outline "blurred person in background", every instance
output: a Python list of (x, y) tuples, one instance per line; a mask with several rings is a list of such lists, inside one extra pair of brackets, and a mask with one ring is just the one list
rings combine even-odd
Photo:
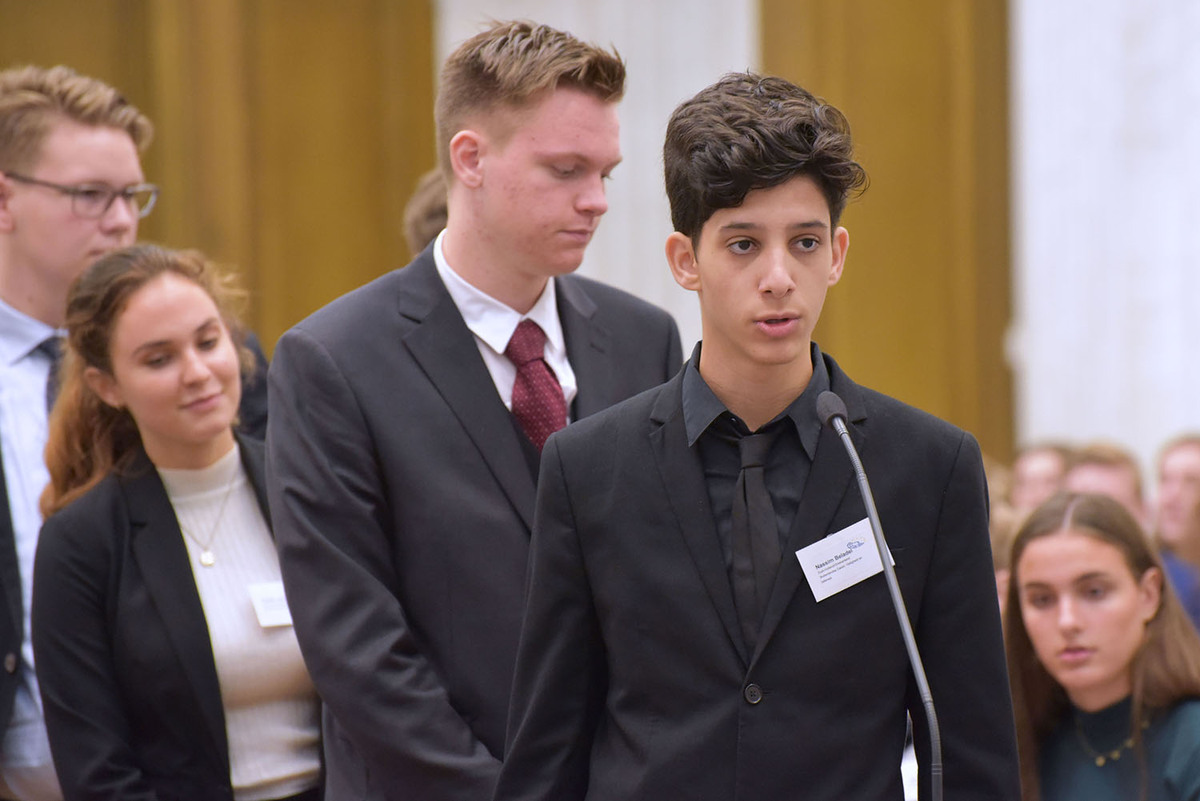
[(1061, 489), (1063, 479), (1072, 461), (1072, 448), (1064, 443), (1046, 442), (1028, 446), (1020, 450), (1013, 462), (1010, 475), (1008, 501), (1019, 515), (1027, 513)]
[(1149, 518), (1140, 466), (1132, 452), (1114, 443), (1103, 441), (1096, 441), (1075, 449), (1072, 461), (1063, 479), (1063, 489), (1073, 492), (1102, 494), (1112, 498), (1122, 504), (1144, 530), (1149, 532)]
[(1026, 801), (1177, 801), (1200, 798), (1200, 640), (1163, 575), (1162, 565), (1143, 529), (1122, 504), (1105, 495), (1060, 493), (1032, 512), (1015, 536), (1011, 558), (1013, 570), (1006, 606), (1006, 645), (1021, 754), (1022, 798)]
[(1155, 531), (1168, 577), (1193, 622), (1200, 628), (1200, 434), (1190, 433), (1175, 437), (1162, 448), (1158, 462), (1158, 479), (1155, 509)]
[(440, 168), (434, 168), (425, 173), (419, 180), (404, 209), (404, 234), (412, 257), (416, 258), (437, 236), (445, 228), (448, 216), (445, 178)]

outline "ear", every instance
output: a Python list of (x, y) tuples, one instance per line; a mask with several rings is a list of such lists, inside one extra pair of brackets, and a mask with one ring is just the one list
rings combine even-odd
[(844, 227), (839, 226), (834, 231), (831, 244), (832, 248), (832, 262), (828, 285), (832, 286), (838, 283), (841, 277), (849, 244), (849, 233)]
[(700, 285), (697, 262), (691, 239), (681, 232), (676, 231), (670, 234), (666, 240), (665, 249), (667, 260), (674, 278), (679, 285), (685, 289), (692, 291), (699, 291)]
[(116, 409), (124, 408), (123, 398), (114, 377), (98, 368), (89, 366), (84, 371), (83, 378), (88, 387), (106, 404)]
[(10, 232), (13, 228), (13, 216), (10, 208), (10, 204), (12, 193), (12, 181), (4, 174), (0, 172), (0, 232)]
[(1160, 569), (1156, 567), (1151, 567), (1144, 572), (1139, 582), (1138, 592), (1143, 622), (1148, 624), (1157, 613), (1161, 605), (1163, 575)]
[(483, 181), (483, 157), (486, 153), (487, 143), (486, 138), (479, 132), (469, 129), (460, 131), (451, 139), (448, 150), (451, 167), (458, 180), (468, 187), (478, 187)]

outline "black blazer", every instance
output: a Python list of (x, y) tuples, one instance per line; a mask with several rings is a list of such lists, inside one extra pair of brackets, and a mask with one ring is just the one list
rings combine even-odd
[[(0, 734), (6, 728), (11, 717), (13, 700), (19, 681), (19, 656), (24, 633), (24, 611), (15, 539), (2, 460), (0, 460)], [(256, 335), (250, 332), (246, 344), (255, 357), (255, 369), (243, 376), (243, 389), (239, 412), (239, 432), (261, 441), (265, 436), (267, 408), (267, 362)]]
[[(849, 460), (833, 431), (823, 429), (754, 653), (745, 650), (698, 455), (687, 443), (681, 404), (682, 373), (674, 381), (553, 435), (544, 449), (529, 575), (530, 588), (516, 670), (507, 755), (496, 798), (555, 801), (776, 801), (895, 801), (903, 797), (899, 770), (908, 712), (912, 714), (923, 780), (928, 778), (925, 720), (882, 573), (816, 603), (793, 552), (866, 517)], [(1013, 725), (989, 546), (984, 475), (976, 440), (951, 425), (854, 383), (827, 357), (832, 389), (846, 401), (853, 434), (868, 474), (939, 712), (945, 767), (945, 797), (957, 801), (1011, 801), (1019, 797)]]
[[(474, 339), (437, 274), (431, 248), (411, 263), (337, 300), (285, 334), (277, 345), (269, 375), (268, 486), (286, 588), (300, 645), (327, 712), (325, 736), (328, 799), (489, 799), (501, 758), (535, 495), (535, 476), (527, 458), (529, 447), (497, 393)], [(579, 390), (571, 413), (578, 420), (669, 378), (682, 363), (677, 327), (666, 313), (619, 290), (576, 276), (556, 278), (558, 310)]]
[[(208, 628), (177, 519), (158, 473), (143, 452), (127, 475), (113, 475), (45, 521), (37, 549), (32, 613), (33, 643), (52, 754), (67, 801), (79, 799), (192, 799), (199, 801), (232, 797), (225, 719)], [(269, 518), (263, 487), (264, 445), (239, 436), (243, 463), (264, 514)]]

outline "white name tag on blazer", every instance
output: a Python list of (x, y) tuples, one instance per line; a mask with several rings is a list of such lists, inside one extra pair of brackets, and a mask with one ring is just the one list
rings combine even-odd
[(287, 604), (282, 581), (248, 584), (248, 588), (260, 627), (268, 628), (292, 625), (292, 618)]
[(865, 518), (800, 550), (796, 554), (816, 601), (820, 602), (831, 596), (881, 572), (883, 568), (868, 519)]

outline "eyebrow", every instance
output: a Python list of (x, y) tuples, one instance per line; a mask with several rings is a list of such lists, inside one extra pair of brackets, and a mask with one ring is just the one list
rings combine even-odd
[[(1071, 579), (1069, 583), (1075, 585), (1098, 579), (1109, 579), (1112, 574), (1102, 571), (1093, 571)], [(1045, 582), (1028, 582), (1020, 585), (1022, 590), (1033, 589), (1053, 589), (1053, 585)]]
[(624, 160), (624, 156), (620, 155), (615, 161), (608, 161), (594, 158), (583, 152), (569, 149), (559, 150), (548, 150), (550, 149), (541, 152), (541, 158), (548, 162), (552, 162), (565, 159), (570, 159), (590, 164), (602, 165), (610, 170), (621, 164)]
[[(786, 227), (791, 231), (825, 231), (829, 229), (829, 224), (820, 220), (812, 220), (811, 221), (799, 222), (790, 224)], [(747, 231), (760, 229), (764, 227), (762, 224), (750, 222), (737, 222), (736, 221), (721, 226), (720, 231)]]
[[(171, 344), (171, 340), (156, 340), (139, 345), (133, 352), (135, 356), (145, 351), (163, 347)], [(219, 318), (215, 316), (209, 318), (196, 327), (192, 333), (194, 335), (204, 331), (211, 326), (218, 324)]]
[(1101, 571), (1094, 571), (1075, 578), (1072, 583), (1077, 584), (1098, 579), (1107, 579), (1111, 577), (1109, 573)]

